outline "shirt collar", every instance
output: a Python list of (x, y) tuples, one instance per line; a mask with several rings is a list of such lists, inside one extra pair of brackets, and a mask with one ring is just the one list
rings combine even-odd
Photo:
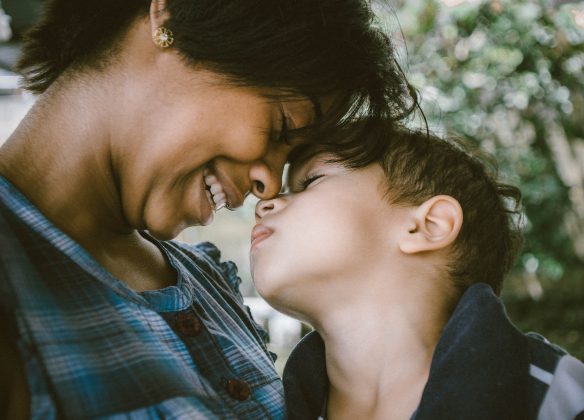
[(125, 283), (116, 278), (104, 268), (79, 244), (56, 226), (42, 214), (38, 208), (12, 184), (5, 178), (0, 175), (0, 201), (21, 221), (37, 234), (96, 279), (115, 291), (119, 295), (137, 304), (147, 306), (155, 311), (162, 312), (182, 310), (190, 306), (193, 296), (186, 284), (185, 278), (188, 274), (178, 263), (166, 248), (164, 243), (156, 240), (146, 233), (141, 234), (162, 250), (172, 266), (178, 274), (177, 285), (154, 291), (137, 292), (128, 287)]
[[(524, 418), (527, 407), (528, 362), (527, 339), (508, 319), (503, 304), (488, 285), (478, 282), (467, 289), (445, 327), (434, 353), (428, 381), (424, 389), (420, 403), (412, 418), (418, 419), (453, 418), (467, 418), (470, 412), (474, 418)], [(328, 390), (324, 352), (324, 344), (318, 333), (312, 332), (303, 339), (292, 352), (284, 372), (284, 382), (290, 418), (302, 413), (315, 417), (319, 415)]]

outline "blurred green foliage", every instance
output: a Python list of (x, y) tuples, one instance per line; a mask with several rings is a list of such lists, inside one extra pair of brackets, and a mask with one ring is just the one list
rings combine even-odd
[(505, 296), (511, 317), (521, 328), (538, 330), (567, 348), (580, 358), (584, 357), (584, 272), (584, 4), (535, 0), (442, 0), (408, 0), (399, 5), (396, 14), (407, 45), (406, 72), (412, 83), (421, 93), (423, 109), (432, 129), (442, 133), (453, 133), (468, 139), (495, 156), (504, 179), (519, 186), (523, 194), (525, 244), (523, 252), (509, 280)]

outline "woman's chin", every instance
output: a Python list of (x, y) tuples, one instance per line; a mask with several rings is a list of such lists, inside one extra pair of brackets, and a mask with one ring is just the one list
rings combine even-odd
[(158, 231), (148, 230), (148, 233), (156, 239), (162, 241), (168, 241), (174, 239), (178, 234), (176, 235)]
[(207, 226), (211, 224), (214, 220), (214, 214), (212, 211), (205, 220), (201, 221), (200, 225), (203, 226)]
[(184, 223), (177, 225), (155, 226), (148, 226), (148, 233), (158, 240), (165, 241), (171, 240), (175, 238), (184, 230), (189, 226)]

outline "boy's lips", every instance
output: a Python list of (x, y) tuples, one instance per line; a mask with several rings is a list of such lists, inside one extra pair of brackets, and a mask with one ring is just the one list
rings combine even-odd
[(256, 246), (262, 241), (268, 237), (273, 233), (273, 230), (264, 225), (260, 224), (258, 224), (252, 229), (251, 238), (251, 247), (252, 249)]

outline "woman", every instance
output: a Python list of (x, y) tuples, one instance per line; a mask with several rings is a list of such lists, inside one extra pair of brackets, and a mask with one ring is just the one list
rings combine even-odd
[(234, 266), (219, 263), (219, 251), (209, 245), (193, 247), (166, 241), (188, 226), (210, 224), (215, 206), (239, 207), (249, 192), (267, 200), (279, 191), (282, 168), (290, 151), (304, 139), (300, 135), (308, 129), (333, 125), (355, 112), (401, 118), (407, 114), (408, 91), (387, 38), (371, 26), (372, 15), (364, 1), (352, 0), (230, 2), (214, 0), (92, 1), (50, 0), (43, 21), (29, 34), (20, 64), (26, 87), (41, 96), (0, 152), (0, 180), (3, 247), (14, 251), (2, 261), (1, 279), (3, 412), (9, 417), (105, 417), (109, 416), (282, 418), (283, 392), (258, 329), (242, 306)]

